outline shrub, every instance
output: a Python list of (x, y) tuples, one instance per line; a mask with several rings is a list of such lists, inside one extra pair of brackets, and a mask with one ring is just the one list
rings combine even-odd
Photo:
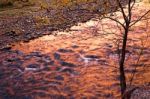
[(36, 2), (33, 0), (0, 0), (0, 7), (2, 8), (6, 7), (11, 6), (19, 8), (25, 6), (32, 5)]

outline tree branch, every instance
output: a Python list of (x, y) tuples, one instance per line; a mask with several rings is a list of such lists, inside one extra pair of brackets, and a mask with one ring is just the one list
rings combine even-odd
[(117, 2), (121, 10), (123, 17), (126, 23), (128, 20), (125, 13), (122, 5), (120, 0), (117, 0)]
[(122, 26), (124, 28), (125, 28), (124, 24), (119, 21), (119, 20), (109, 17), (105, 17), (103, 18), (107, 18), (116, 22)]
[(129, 27), (131, 27), (132, 26), (144, 18), (150, 11), (149, 9), (148, 11), (139, 18), (137, 20), (133, 21), (132, 20), (132, 25), (131, 23)]

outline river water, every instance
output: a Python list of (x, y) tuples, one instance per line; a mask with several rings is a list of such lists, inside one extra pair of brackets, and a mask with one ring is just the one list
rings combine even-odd
[[(95, 19), (91, 19), (85, 23), (80, 23), (76, 26), (71, 27), (69, 31), (54, 31), (52, 34), (54, 35), (48, 35), (32, 40), (29, 42), (23, 42), (15, 43), (11, 51), (1, 53), (0, 60), (2, 75), (0, 81), (1, 81), (0, 88), (4, 91), (0, 91), (2, 97), (6, 98), (14, 97), (20, 99), (24, 98), (31, 99), (119, 99), (120, 97), (119, 73), (118, 58), (119, 58), (118, 54), (121, 50), (117, 47), (121, 45), (121, 38), (122, 32), (116, 24), (110, 20), (106, 19), (102, 20)], [(146, 21), (142, 21), (135, 26), (130, 29), (126, 55), (125, 70), (126, 74), (127, 84), (129, 88), (145, 85), (150, 83), (150, 78), (149, 80), (150, 72), (150, 59), (149, 61), (150, 54), (150, 50), (149, 25)], [(134, 78), (131, 84), (131, 81), (134, 71), (135, 73)]]

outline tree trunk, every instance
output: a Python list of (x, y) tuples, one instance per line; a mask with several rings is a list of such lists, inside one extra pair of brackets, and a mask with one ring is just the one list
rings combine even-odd
[(126, 53), (126, 47), (128, 36), (128, 28), (126, 28), (125, 31), (125, 33), (123, 37), (123, 42), (121, 54), (121, 58), (119, 64), (120, 69), (119, 67), (120, 75), (120, 81), (121, 91), (121, 95), (122, 99), (125, 99), (124, 94), (126, 90), (126, 79), (124, 69), (124, 65)]

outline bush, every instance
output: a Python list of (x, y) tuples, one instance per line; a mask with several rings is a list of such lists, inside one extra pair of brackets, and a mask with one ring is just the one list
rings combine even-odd
[(0, 0), (0, 7), (2, 8), (8, 6), (12, 6), (13, 4), (11, 1), (13, 0)]
[(19, 8), (24, 6), (33, 5), (35, 3), (33, 1), (35, 0), (0, 0), (0, 7), (2, 8), (6, 7), (11, 6)]

